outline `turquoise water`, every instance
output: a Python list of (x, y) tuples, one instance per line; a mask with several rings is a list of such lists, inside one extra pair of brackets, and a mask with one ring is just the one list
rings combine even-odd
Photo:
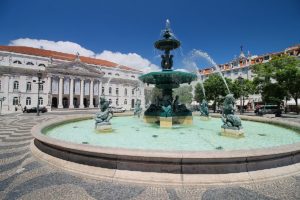
[(48, 136), (57, 139), (82, 144), (84, 143), (106, 147), (113, 147), (133, 149), (156, 150), (198, 151), (217, 150), (226, 150), (249, 149), (265, 148), (300, 142), (300, 134), (288, 129), (272, 125), (257, 122), (243, 121), (243, 125), (245, 134), (245, 138), (233, 138), (222, 136), (220, 134), (221, 119), (213, 118), (208, 121), (203, 121), (198, 117), (193, 117), (193, 125), (189, 126), (178, 126), (171, 129), (164, 128), (160, 128), (156, 125), (144, 123), (142, 120), (135, 117), (116, 117), (111, 120), (113, 129), (112, 133), (98, 133), (94, 128), (94, 120), (87, 120), (69, 123), (55, 127), (45, 133)]

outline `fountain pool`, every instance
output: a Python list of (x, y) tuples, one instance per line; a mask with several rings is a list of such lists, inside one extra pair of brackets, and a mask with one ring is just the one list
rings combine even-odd
[(68, 142), (79, 144), (86, 144), (104, 147), (117, 148), (147, 150), (180, 151), (214, 151), (243, 150), (266, 148), (273, 147), (300, 142), (300, 134), (292, 130), (264, 123), (248, 121), (243, 122), (245, 133), (244, 137), (238, 138), (225, 137), (220, 135), (220, 130), (219, 126), (221, 121), (219, 118), (213, 118), (208, 121), (201, 121), (200, 117), (195, 116), (192, 125), (179, 125), (172, 128), (161, 128), (155, 124), (148, 124), (135, 117), (129, 116), (127, 117), (116, 117), (111, 120), (113, 127), (113, 132), (107, 133), (100, 133), (96, 130), (92, 128), (94, 123), (93, 119), (67, 123), (43, 130), (43, 134), (49, 137)]

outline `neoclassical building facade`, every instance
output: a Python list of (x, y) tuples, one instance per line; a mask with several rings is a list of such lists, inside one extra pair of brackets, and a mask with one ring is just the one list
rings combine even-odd
[[(108, 61), (76, 55), (69, 54), (41, 49), (21, 46), (0, 46), (0, 87), (1, 113), (8, 113), (25, 108), (36, 107), (38, 102), (40, 106), (44, 106), (51, 110), (56, 109), (80, 109), (97, 108), (99, 103), (99, 97), (103, 96), (110, 101), (112, 106), (119, 106), (129, 110), (133, 108), (137, 99), (141, 99), (143, 107), (145, 105), (144, 90), (144, 86), (138, 79), (142, 72), (129, 67), (124, 66)], [(36, 84), (38, 71), (42, 74), (41, 80), (45, 83), (41, 85)], [(38, 97), (38, 90), (39, 92), (39, 100)]]

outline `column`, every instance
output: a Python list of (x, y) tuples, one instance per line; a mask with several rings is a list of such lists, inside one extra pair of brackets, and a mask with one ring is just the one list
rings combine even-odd
[(69, 100), (70, 98), (69, 103), (70, 101), (69, 108), (74, 108), (74, 101), (73, 103), (74, 97), (74, 92), (73, 94), (74, 90), (74, 77), (70, 77), (70, 95)]
[(83, 100), (84, 98), (84, 79), (81, 79), (81, 83), (80, 87), (81, 85), (80, 94), (80, 104), (79, 108), (84, 108)]
[(102, 93), (102, 84), (101, 80), (98, 80), (98, 100), (97, 98), (98, 102), (97, 105), (99, 108), (100, 104), (100, 97)]
[(93, 95), (94, 91), (93, 93), (94, 85), (94, 81), (95, 80), (91, 79), (90, 84), (90, 101), (89, 108), (94, 108), (93, 101)]
[(63, 98), (63, 77), (59, 77), (59, 94), (58, 98), (59, 98), (58, 108), (63, 108), (62, 100)]
[(47, 78), (47, 83), (48, 89), (47, 94), (48, 92), (48, 104), (49, 108), (51, 108), (52, 96), (51, 97), (52, 89), (52, 78), (53, 77), (49, 76)]

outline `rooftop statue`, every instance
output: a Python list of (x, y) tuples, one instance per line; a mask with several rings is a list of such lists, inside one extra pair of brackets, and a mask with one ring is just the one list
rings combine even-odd
[(100, 111), (96, 113), (95, 118), (95, 128), (100, 128), (98, 127), (110, 125), (112, 124), (109, 122), (113, 115), (112, 111), (109, 108), (109, 101), (106, 100), (105, 97), (100, 97)]
[(209, 115), (208, 103), (207, 102), (205, 99), (203, 99), (201, 104), (200, 105), (200, 109), (199, 107), (200, 111), (200, 116), (203, 116), (208, 117)]
[(223, 109), (222, 120), (224, 124), (223, 123), (222, 128), (227, 129), (239, 130), (242, 129), (242, 126), (240, 118), (238, 116), (234, 115), (234, 108), (235, 100), (233, 96), (233, 94), (228, 94), (225, 98), (223, 105)]

